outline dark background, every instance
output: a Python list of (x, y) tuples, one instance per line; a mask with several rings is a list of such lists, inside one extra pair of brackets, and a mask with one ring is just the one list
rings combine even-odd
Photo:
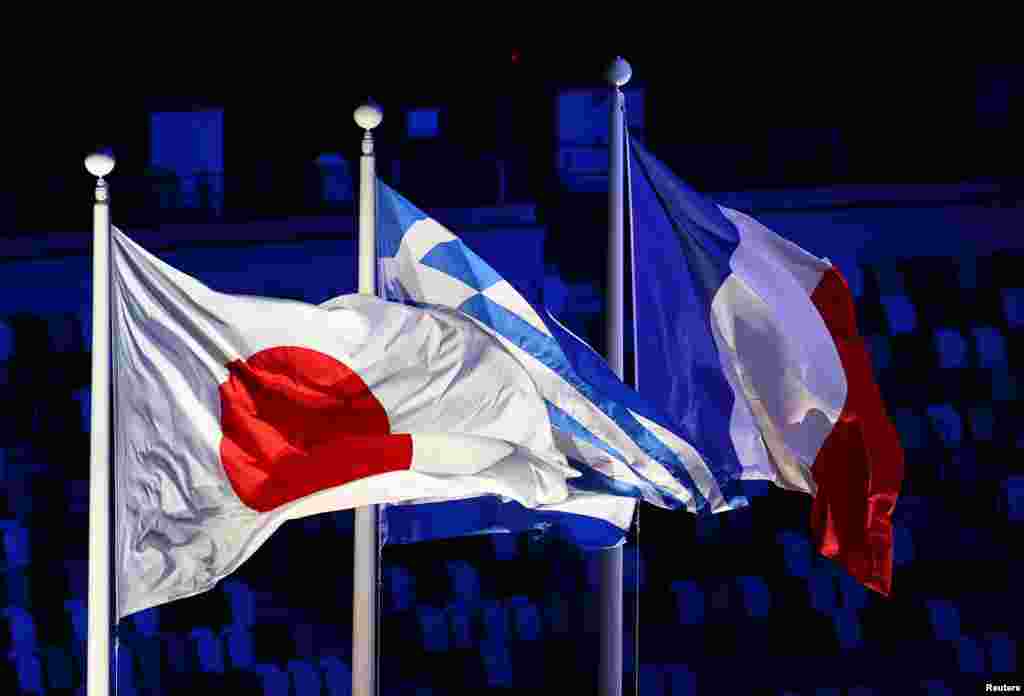
[[(692, 26), (673, 50), (630, 47), (626, 54), (645, 93), (643, 138), (654, 153), (697, 189), (709, 192), (770, 192), (865, 184), (876, 194), (903, 191), (900, 185), (992, 185), (980, 200), (943, 200), (950, 217), (1008, 221), (986, 240), (997, 253), (972, 253), (972, 228), (965, 224), (957, 254), (928, 255), (928, 229), (898, 230), (921, 243), (921, 258), (884, 258), (885, 240), (875, 240), (874, 260), (859, 267), (858, 320), (872, 350), (877, 378), (907, 453), (907, 477), (897, 509), (895, 596), (887, 600), (868, 593), (807, 547), (809, 497), (759, 489), (751, 509), (700, 519), (643, 506), (639, 543), (634, 532), (627, 547), (627, 694), (640, 663), (641, 694), (737, 693), (794, 694), (982, 693), (985, 683), (1020, 683), (1019, 610), (1022, 415), (1018, 395), (1022, 333), (1020, 206), (1019, 108), (1024, 88), (1020, 64), (964, 61), (966, 38), (882, 54), (867, 33), (852, 52), (786, 43), (793, 57), (780, 60), (771, 44), (748, 49), (718, 27)], [(489, 166), (499, 159), (508, 166), (506, 204), (535, 203), (550, 273), (583, 290), (571, 321), (600, 349), (606, 193), (566, 191), (556, 172), (555, 98), (569, 88), (599, 88), (611, 53), (593, 49), (489, 48), (388, 51), (366, 56), (346, 44), (356, 25), (303, 54), (271, 41), (234, 52), (227, 41), (183, 33), (170, 45), (154, 39), (145, 52), (112, 39), (108, 49), (19, 66), (6, 108), (16, 166), (0, 192), (0, 270), (20, 268), (12, 250), (40, 259), (58, 258), (55, 243), (87, 255), (92, 187), (81, 158), (98, 146), (112, 147), (119, 163), (111, 180), (115, 221), (129, 232), (192, 223), (217, 246), (246, 245), (259, 258), (253, 230), (265, 223), (287, 230), (318, 216), (336, 216), (339, 240), (351, 241), (351, 206), (325, 207), (318, 198), (314, 157), (333, 150), (355, 163), (359, 141), (351, 110), (371, 95), (386, 113), (377, 135), (380, 173), (387, 180), (393, 160), (402, 160), (402, 192), (426, 209), (496, 206)], [(593, 693), (597, 646), (595, 556), (532, 535), (498, 535), (384, 548), (382, 693)], [(87, 430), (76, 395), (88, 387), (88, 346), (81, 337), (81, 317), (49, 314), (42, 296), (36, 309), (2, 317), (14, 346), (0, 364), (3, 562), (0, 601), (0, 693), (76, 693), (82, 681)], [(207, 693), (215, 689), (299, 696), (343, 693), (351, 647), (351, 512), (285, 525), (242, 569), (211, 592), (131, 617), (121, 624), (123, 694)], [(159, 206), (151, 196), (149, 113), (223, 108), (225, 183), (223, 214)], [(408, 138), (402, 113), (419, 106), (442, 108), (441, 138), (425, 143)], [(305, 285), (301, 268), (294, 266), (260, 286), (266, 294)], [(706, 31), (722, 37), (713, 46), (690, 46), (688, 38)], [(893, 215), (918, 203), (892, 200)], [(195, 238), (180, 245), (204, 253)]]

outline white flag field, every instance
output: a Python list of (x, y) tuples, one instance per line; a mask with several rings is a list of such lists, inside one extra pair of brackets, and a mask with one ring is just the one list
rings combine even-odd
[(293, 301), (219, 293), (154, 257), (116, 229), (112, 229), (112, 300), (116, 500), (116, 604), (118, 617), (207, 590), (246, 560), (284, 521), (328, 511), (422, 498), (455, 499), (494, 494), (531, 508), (566, 500), (566, 479), (578, 475), (555, 445), (545, 403), (526, 371), (501, 344), (457, 311), (410, 307), (364, 295), (340, 296), (320, 306)]

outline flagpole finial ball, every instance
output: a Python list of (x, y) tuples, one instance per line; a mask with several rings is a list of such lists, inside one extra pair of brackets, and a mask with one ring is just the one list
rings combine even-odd
[(115, 160), (111, 154), (103, 152), (96, 152), (89, 155), (85, 158), (85, 167), (89, 173), (98, 178), (104, 177), (111, 173), (114, 168)]
[(382, 107), (371, 101), (358, 107), (354, 113), (354, 118), (357, 125), (365, 130), (371, 130), (377, 127), (381, 123), (383, 116)]
[(621, 87), (628, 83), (632, 75), (632, 69), (628, 62), (621, 57), (617, 57), (608, 68), (606, 75), (608, 81), (612, 86)]

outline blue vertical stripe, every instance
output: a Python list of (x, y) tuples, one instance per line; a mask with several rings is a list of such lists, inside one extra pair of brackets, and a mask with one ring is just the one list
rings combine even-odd
[(723, 371), (712, 331), (711, 308), (713, 298), (731, 272), (729, 261), (739, 243), (739, 232), (714, 204), (690, 188), (653, 157), (634, 139), (630, 139), (630, 190), (634, 228), (635, 282), (635, 315), (637, 327), (637, 360), (640, 365), (638, 391), (669, 417), (671, 427), (706, 456), (719, 482), (739, 478), (740, 464), (729, 430), (735, 396)]

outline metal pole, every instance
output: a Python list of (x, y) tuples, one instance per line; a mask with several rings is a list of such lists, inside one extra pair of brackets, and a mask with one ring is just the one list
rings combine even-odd
[[(630, 66), (619, 56), (610, 67), (606, 75), (611, 89), (609, 129), (609, 170), (608, 245), (606, 273), (606, 359), (621, 380), (624, 375), (623, 323), (624, 247), (624, 96), (620, 88), (627, 83), (631, 75)], [(600, 567), (599, 605), (601, 613), (599, 691), (600, 696), (621, 696), (623, 667), (623, 547), (600, 551), (599, 563)]]
[(110, 384), (109, 261), (110, 239), (109, 193), (104, 179), (114, 168), (114, 158), (104, 153), (93, 153), (85, 159), (86, 170), (97, 178), (93, 213), (92, 334), (89, 517), (87, 620), (87, 643), (86, 696), (109, 696), (111, 687), (111, 635), (112, 631), (110, 546), (111, 540), (110, 497), (111, 474), (110, 457)]
[[(378, 506), (366, 506), (355, 510), (354, 532), (352, 696), (378, 696), (377, 660), (377, 592), (380, 543), (379, 545)], [(374, 104), (364, 104), (355, 110), (354, 117), (356, 122), (364, 131), (360, 164), (358, 264), (358, 293), (375, 295), (375, 266), (376, 258), (375, 235), (376, 185), (374, 145), (371, 131), (382, 121), (382, 110)]]

